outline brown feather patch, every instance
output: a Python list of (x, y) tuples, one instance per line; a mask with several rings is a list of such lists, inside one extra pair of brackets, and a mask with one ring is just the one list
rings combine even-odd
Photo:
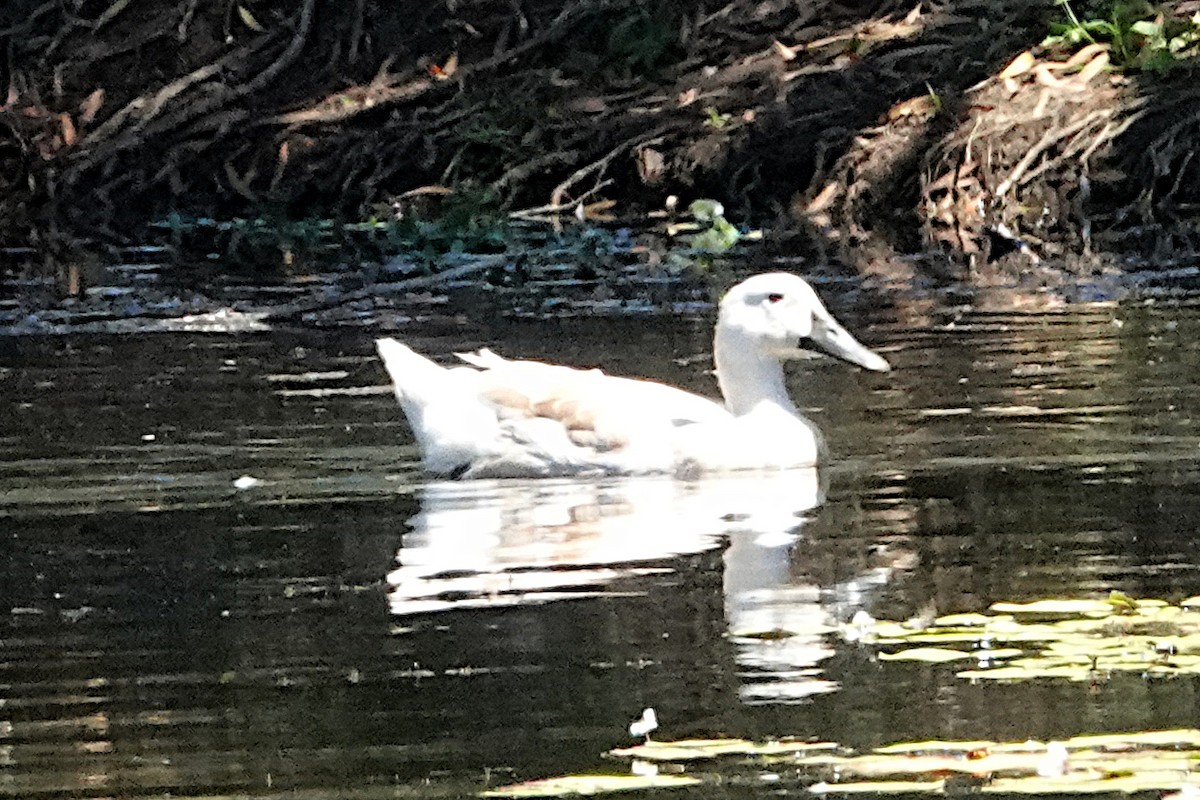
[(505, 385), (495, 385), (485, 389), (482, 393), (484, 398), (490, 402), (507, 410), (518, 412), (523, 416), (530, 417), (538, 415), (533, 406), (531, 398), (524, 393)]

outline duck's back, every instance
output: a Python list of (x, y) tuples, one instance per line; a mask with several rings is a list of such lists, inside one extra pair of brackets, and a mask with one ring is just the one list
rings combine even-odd
[(727, 422), (731, 417), (723, 406), (705, 398), (655, 382), (609, 376), (598, 370), (584, 370), (529, 361), (510, 361), (486, 350), (459, 356), (474, 367), (445, 369), (391, 338), (378, 341), (379, 352), (392, 379), (398, 399), (416, 435), (426, 469), (434, 473), (478, 477), (533, 477), (608, 474), (670, 473), (677, 469), (678, 438), (690, 426)]

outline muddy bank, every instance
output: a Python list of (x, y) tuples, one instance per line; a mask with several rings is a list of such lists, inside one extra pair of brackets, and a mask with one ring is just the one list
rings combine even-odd
[[(362, 219), (437, 212), (445, 191), (485, 208), (543, 217), (633, 217), (663, 206), (669, 196), (719, 198), (732, 219), (766, 228), (775, 251), (833, 260), (857, 271), (897, 279), (923, 275), (977, 283), (1007, 280), (1051, 262), (1076, 274), (1128, 257), (1183, 260), (1195, 253), (1199, 120), (1188, 42), (1163, 69), (1118, 62), (1113, 44), (1041, 46), (1063, 10), (1027, 0), (933, 6), (897, 0), (853, 4), (766, 2), (640, 4), (618, 0), (393, 4), (320, 0), (200, 4), (190, 0), (148, 0), (139, 3), (11, 4), (0, 15), (6, 94), (0, 119), (0, 244), (32, 247), (66, 292), (81, 291), (78, 262), (102, 245), (142, 240), (145, 223), (168, 216)], [(1154, 19), (1185, 20), (1191, 11), (1179, 2)]]

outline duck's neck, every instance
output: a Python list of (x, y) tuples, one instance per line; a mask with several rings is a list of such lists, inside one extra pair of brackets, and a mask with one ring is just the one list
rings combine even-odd
[(755, 411), (780, 410), (794, 416), (799, 413), (787, 394), (783, 369), (778, 359), (760, 353), (748, 338), (733, 330), (720, 330), (714, 340), (714, 357), (718, 380), (728, 410), (735, 416), (742, 416)]

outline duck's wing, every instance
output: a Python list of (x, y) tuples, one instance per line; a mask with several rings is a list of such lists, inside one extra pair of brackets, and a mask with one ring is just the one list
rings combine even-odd
[(691, 424), (730, 419), (724, 407), (708, 399), (660, 383), (609, 376), (600, 371), (505, 359), (487, 350), (461, 356), (471, 366), (452, 369), (443, 368), (394, 340), (380, 340), (377, 346), (395, 386), (397, 396), (416, 435), (427, 470), (442, 474), (461, 474), (467, 477), (526, 477), (596, 473), (670, 472), (674, 466), (680, 429)]
[(512, 361), (487, 351), (462, 355), (463, 359), (481, 370), (475, 375), (480, 398), (494, 407), (510, 438), (535, 444), (552, 457), (576, 464), (591, 463), (601, 472), (663, 472), (673, 470), (676, 444), (682, 426), (731, 419), (724, 407), (706, 398), (656, 382), (610, 376), (597, 369), (587, 370), (532, 361)]
[(705, 397), (654, 381), (611, 376), (598, 369), (582, 369), (533, 361), (505, 359), (486, 349), (476, 353), (458, 354), (460, 358), (481, 370), (479, 381), (484, 397), (503, 411), (561, 421), (568, 429), (590, 429), (601, 423), (606, 427), (618, 428), (636, 423), (639, 428), (649, 424), (676, 427), (694, 423), (725, 420), (731, 416), (723, 406)]

